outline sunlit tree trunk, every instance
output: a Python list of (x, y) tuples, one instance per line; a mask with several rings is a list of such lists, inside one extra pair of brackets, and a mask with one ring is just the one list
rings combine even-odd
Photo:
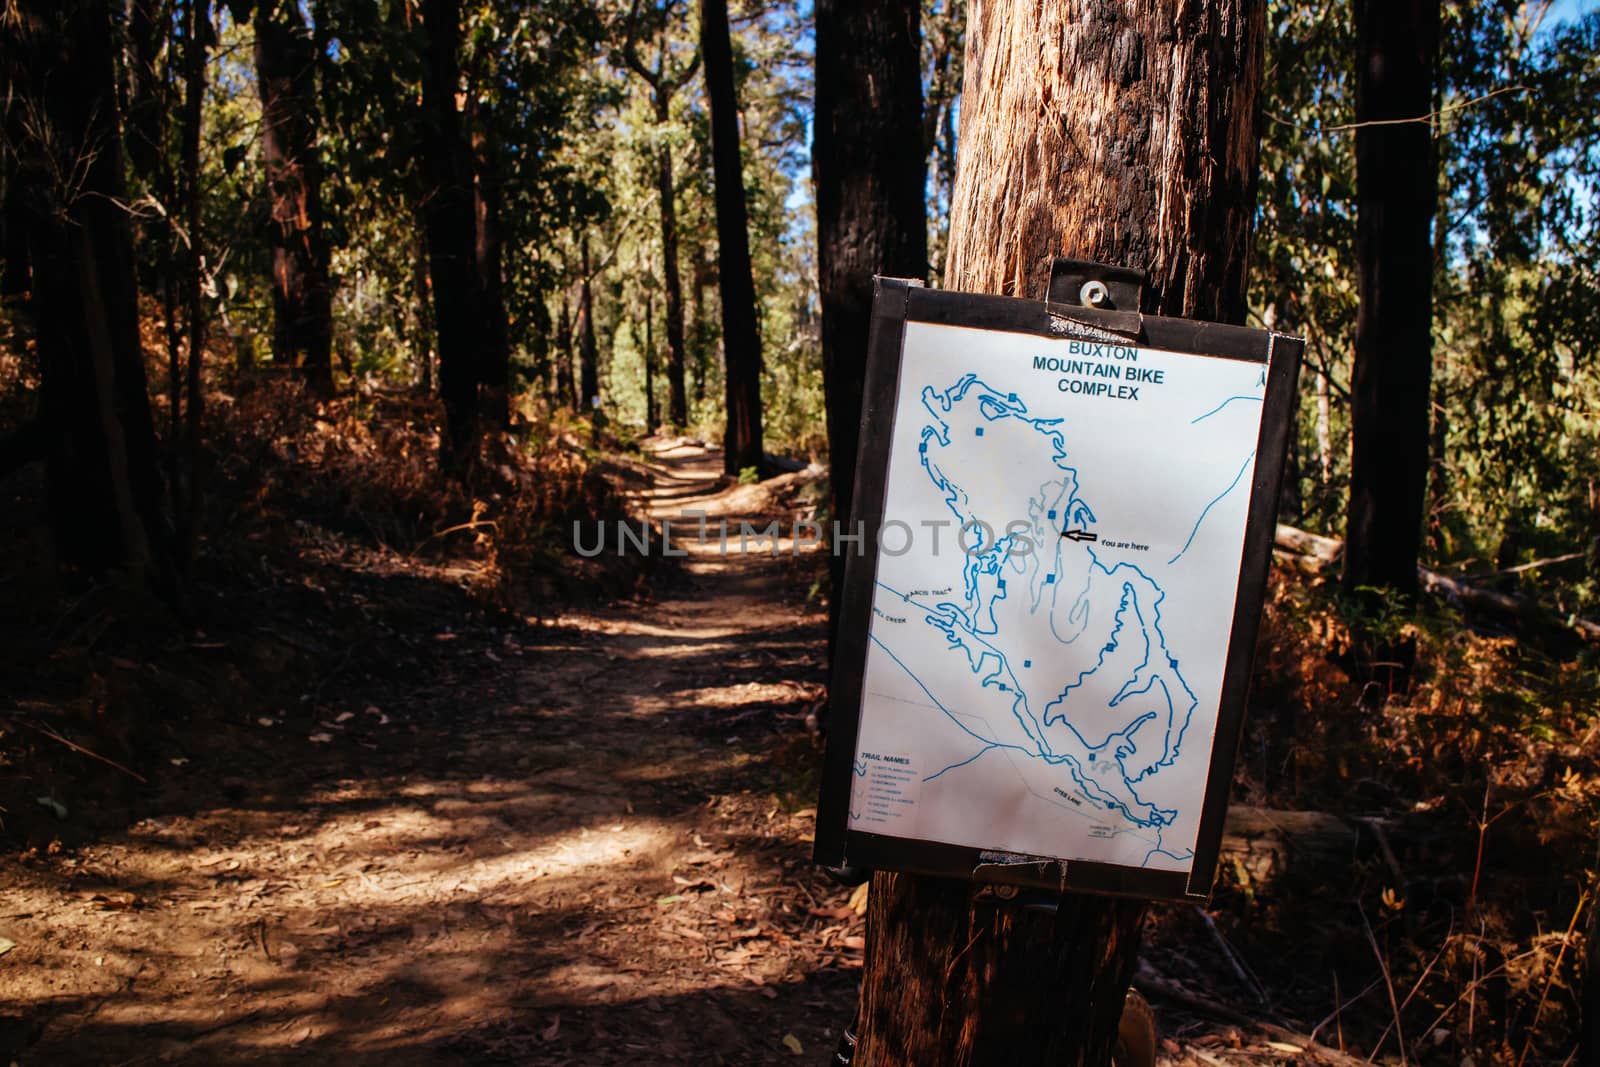
[(1356, 231), (1359, 301), (1351, 392), (1352, 447), (1350, 492), (1343, 579), (1347, 590), (1382, 586), (1408, 597), (1415, 597), (1429, 457), (1433, 252), (1431, 226), (1438, 195), (1437, 160), (1431, 140), (1431, 114), (1441, 0), (1356, 0), (1355, 13), (1358, 42), (1356, 119), (1361, 125), (1356, 131)]
[(749, 249), (748, 217), (742, 173), (738, 112), (729, 21), (726, 0), (701, 0), (701, 44), (710, 109), (725, 370), (726, 429), (724, 439), (725, 472), (735, 476), (750, 468), (762, 473), (764, 466), (760, 380), (762, 361), (752, 262)]
[(480, 113), (472, 135), (474, 182), (475, 263), (483, 317), (483, 338), (478, 363), (478, 377), (481, 388), (480, 412), (487, 425), (500, 429), (508, 427), (510, 418), (510, 357), (509, 332), (504, 296), (502, 197), (498, 155), (487, 131), (483, 127), (489, 116)]
[[(1045, 293), (1052, 257), (1063, 255), (1142, 268), (1151, 280), (1145, 311), (1242, 322), (1258, 145), (1256, 122), (1262, 71), (1264, 0), (1229, 0), (1201, 5), (1178, 0), (972, 0), (969, 16), (958, 169), (951, 225), (947, 287), (1039, 298)], [(1009, 1067), (1107, 1063), (1135, 963), (1142, 904), (1070, 894), (1055, 915), (973, 903), (964, 883), (879, 873), (871, 891), (859, 1065), (994, 1064)]]
[[(848, 529), (854, 480), (874, 274), (924, 279), (927, 271), (925, 128), (922, 123), (921, 0), (819, 0), (816, 6), (816, 98), (813, 161), (816, 188), (822, 356), (834, 517)], [(831, 554), (830, 641), (836, 626), (846, 555)]]
[(678, 257), (679, 246), (677, 229), (673, 172), (670, 150), (664, 145), (659, 151), (658, 172), (658, 193), (660, 208), (663, 256), (663, 274), (666, 308), (668, 403), (669, 420), (674, 431), (681, 431), (687, 423), (686, 354), (683, 302)]
[(260, 0), (254, 19), (258, 89), (262, 104), (261, 147), (271, 213), (269, 240), (272, 251), (272, 287), (274, 312), (273, 359), (285, 365), (298, 366), (309, 387), (327, 396), (333, 391), (331, 358), (332, 324), (328, 250), (323, 223), (321, 197), (321, 165), (317, 154), (316, 59), (312, 36), (305, 23), (298, 0)]
[(653, 294), (647, 288), (645, 296), (644, 348), (642, 354), (646, 408), (646, 433), (654, 433), (659, 423), (655, 392), (654, 366), (655, 362), (653, 324)]

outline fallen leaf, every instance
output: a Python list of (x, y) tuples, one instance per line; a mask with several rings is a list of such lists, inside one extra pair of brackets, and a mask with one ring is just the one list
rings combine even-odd
[(308, 741), (315, 743), (330, 743), (333, 739), (331, 734), (325, 732), (313, 733), (308, 737)]
[(793, 1033), (788, 1033), (783, 1037), (782, 1042), (785, 1047), (795, 1055), (802, 1055), (804, 1052), (804, 1048), (800, 1040)]
[(560, 1023), (560, 1015), (556, 1014), (553, 1018), (550, 1024), (539, 1032), (542, 1040), (547, 1041), (552, 1041), (556, 1039), (559, 1033)]
[(354, 717), (355, 713), (347, 710), (339, 714), (335, 719), (335, 723), (341, 724), (348, 721)]
[(1289, 1054), (1298, 1054), (1305, 1051), (1301, 1046), (1287, 1042), (1275, 1041), (1267, 1041), (1266, 1046), (1274, 1051)]
[(4, 937), (0, 937), (0, 956), (2, 956), (16, 947), (16, 942)]

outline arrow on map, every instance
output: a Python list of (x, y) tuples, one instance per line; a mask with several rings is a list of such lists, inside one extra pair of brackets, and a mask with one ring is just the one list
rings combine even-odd
[(1093, 542), (1098, 540), (1098, 535), (1094, 532), (1078, 529), (1063, 531), (1061, 538), (1072, 540), (1078, 542)]

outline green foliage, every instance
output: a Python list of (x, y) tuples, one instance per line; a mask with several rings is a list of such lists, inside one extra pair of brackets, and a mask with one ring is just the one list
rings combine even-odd
[[(1490, 0), (1446, 4), (1434, 125), (1441, 175), (1435, 242), (1435, 409), (1426, 552), (1432, 565), (1479, 572), (1579, 550), (1600, 532), (1600, 502), (1594, 473), (1600, 450), (1600, 374), (1591, 358), (1600, 334), (1600, 120), (1591, 104), (1600, 92), (1600, 13), (1558, 25), (1544, 25), (1545, 6)], [(1349, 9), (1275, 0), (1270, 5), (1258, 228), (1250, 302), (1256, 319), (1308, 339), (1285, 520), (1335, 534), (1341, 533), (1348, 480), (1348, 390), (1356, 313), (1352, 29)], [(1547, 583), (1538, 593), (1570, 611), (1594, 605), (1594, 584), (1576, 564), (1528, 574), (1521, 580)]]

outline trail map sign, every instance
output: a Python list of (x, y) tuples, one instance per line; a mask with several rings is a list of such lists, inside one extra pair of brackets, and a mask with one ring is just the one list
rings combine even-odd
[(1268, 332), (1077, 306), (935, 291), (880, 278), (876, 294), (853, 515), (868, 533), (848, 562), (833, 683), (833, 716), (815, 846), (819, 863), (919, 871), (1022, 886), (1178, 898), (1210, 895), (1266, 575), (1300, 341)]

